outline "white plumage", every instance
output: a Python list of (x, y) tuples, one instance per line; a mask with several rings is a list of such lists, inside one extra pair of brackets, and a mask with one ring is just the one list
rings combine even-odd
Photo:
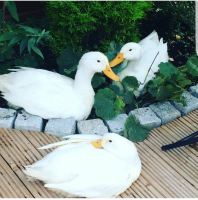
[(45, 70), (22, 67), (19, 69), (15, 69), (11, 73), (0, 76), (0, 91), (2, 91), (5, 99), (12, 104), (24, 108), (29, 114), (37, 115), (45, 119), (56, 118), (67, 118), (72, 117), (78, 120), (86, 119), (89, 115), (94, 102), (94, 97), (95, 93), (91, 85), (91, 81), (93, 76), (96, 72), (103, 72), (114, 79), (118, 78), (112, 71), (109, 66), (108, 58), (103, 54), (99, 52), (90, 52), (85, 54), (84, 54), (79, 62), (78, 69), (74, 80), (68, 77), (52, 72)]
[[(145, 84), (150, 80), (154, 78), (155, 78), (155, 73), (159, 70), (158, 65), (162, 62), (168, 62), (167, 43), (163, 43), (163, 39), (161, 38), (159, 42), (157, 31), (153, 31), (152, 33), (138, 43), (135, 43), (131, 42), (124, 45), (120, 51), (120, 54), (111, 62), (110, 63), (110, 67), (112, 67), (118, 64), (122, 61), (124, 60), (128, 60), (129, 61), (127, 67), (119, 73), (118, 74), (118, 75), (121, 81), (122, 80), (127, 76), (135, 76), (140, 83), (141, 83), (138, 89), (140, 93), (143, 89)], [(146, 79), (146, 76), (148, 71), (154, 59), (158, 52), (159, 52), (159, 54), (156, 58)]]
[[(45, 146), (39, 149), (44, 149), (59, 146), (59, 147), (39, 161), (29, 166), (25, 166), (26, 170), (24, 171), (27, 175), (46, 182), (45, 187), (49, 188), (56, 191), (64, 192), (82, 197), (105, 198), (115, 197), (126, 190), (139, 176), (141, 169), (141, 163), (135, 145), (129, 140), (114, 133), (108, 133), (103, 136), (81, 135), (67, 136), (68, 140), (63, 141)], [(93, 141), (97, 140), (102, 138), (101, 146), (103, 149), (96, 148), (92, 145)]]

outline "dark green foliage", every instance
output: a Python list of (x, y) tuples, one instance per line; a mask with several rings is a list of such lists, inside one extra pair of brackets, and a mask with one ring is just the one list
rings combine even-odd
[(12, 16), (13, 18), (19, 22), (19, 17), (18, 17), (16, 5), (14, 1), (5, 1), (5, 5)]
[(174, 100), (181, 103), (185, 104), (185, 100), (182, 94), (188, 86), (192, 84), (194, 74), (196, 74), (198, 66), (198, 59), (196, 56), (192, 56), (187, 62), (185, 66), (182, 66), (178, 68), (176, 68), (170, 63), (160, 63), (159, 68), (160, 68), (160, 72), (158, 74), (155, 79), (149, 81), (146, 87), (147, 87), (149, 93), (153, 96), (155, 100), (159, 101), (170, 100)]
[(123, 85), (128, 87), (131, 88), (137, 89), (139, 86), (139, 84), (137, 78), (133, 76), (126, 76), (122, 81)]
[(47, 17), (50, 19), (51, 24), (50, 29), (53, 39), (50, 40), (49, 45), (53, 52), (57, 55), (59, 55), (60, 51), (70, 45), (73, 49), (77, 50), (77, 47), (81, 45), (85, 49), (93, 49), (94, 46), (98, 46), (101, 51), (106, 52), (110, 41), (115, 40), (120, 42), (125, 43), (129, 41), (138, 41), (140, 34), (138, 30), (139, 22), (138, 20), (146, 17), (146, 12), (150, 10), (152, 6), (152, 2), (138, 1), (132, 2), (134, 1), (46, 1), (45, 4), (46, 9), (45, 9)]
[(106, 120), (108, 120), (113, 118), (117, 115), (116, 114), (120, 113), (120, 112), (125, 105), (121, 97), (117, 96), (115, 92), (108, 88), (104, 88), (106, 89), (102, 89), (98, 90), (97, 94), (95, 95), (95, 99), (94, 106), (97, 116), (102, 118)]
[(134, 142), (140, 142), (144, 140), (146, 138), (147, 138), (149, 133), (151, 129), (151, 127), (142, 125), (138, 123), (137, 119), (133, 116), (129, 116), (131, 117), (128, 117), (125, 123), (125, 126), (124, 137), (128, 138), (128, 139), (133, 141)]
[(178, 67), (185, 64), (188, 58), (194, 54), (195, 54), (195, 1), (153, 1), (153, 10), (147, 13), (147, 19), (142, 21), (142, 25), (140, 28), (140, 32), (144, 38), (154, 30), (156, 30), (160, 38), (163, 37), (164, 41), (168, 43), (168, 51), (170, 58), (175, 59), (172, 62), (174, 66)]
[[(50, 38), (49, 32), (38, 28), (34, 28), (18, 24), (15, 24), (15, 22), (3, 21), (3, 16), (6, 13), (0, 10), (0, 18), (2, 19), (0, 34), (0, 62), (1, 66), (0, 73), (7, 73), (7, 67), (12, 68), (16, 65), (30, 67), (38, 67), (44, 62), (39, 59), (44, 59), (43, 55), (40, 49), (41, 45), (44, 45), (43, 40)], [(14, 1), (5, 1), (5, 6), (13, 17), (19, 22), (16, 6)], [(6, 26), (2, 26), (3, 22)], [(4, 18), (5, 20), (5, 15)]]
[(92, 87), (95, 88), (99, 87), (102, 83), (105, 83), (105, 77), (100, 73), (96, 73), (92, 79), (92, 80), (91, 84), (92, 82)]

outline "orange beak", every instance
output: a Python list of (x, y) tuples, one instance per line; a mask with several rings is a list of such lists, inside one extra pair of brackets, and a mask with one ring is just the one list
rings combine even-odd
[(116, 57), (115, 59), (110, 62), (110, 67), (114, 67), (119, 64), (125, 60), (123, 57), (123, 53), (119, 53)]
[(102, 142), (101, 138), (100, 140), (97, 140), (90, 143), (96, 148), (103, 148), (101, 144)]
[(111, 68), (107, 65), (105, 70), (103, 71), (105, 75), (109, 77), (110, 78), (115, 81), (119, 81), (119, 77), (113, 72)]

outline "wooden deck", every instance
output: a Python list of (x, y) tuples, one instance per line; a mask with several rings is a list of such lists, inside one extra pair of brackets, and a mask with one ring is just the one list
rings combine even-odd
[[(161, 151), (161, 146), (167, 144), (174, 142), (198, 130), (198, 109), (186, 116), (184, 116), (168, 124), (152, 130), (149, 137), (145, 141), (136, 144), (142, 163), (142, 171), (138, 180), (132, 184), (130, 188), (119, 196), (122, 198), (161, 198), (165, 197), (174, 198), (183, 198), (187, 197), (192, 198), (198, 197), (198, 152), (193, 147), (187, 146), (171, 150), (165, 152)], [(39, 181), (37, 182), (28, 182), (22, 170), (24, 165), (32, 164), (50, 152), (52, 150), (37, 150), (38, 147), (62, 140), (62, 139), (46, 134), (36, 132), (5, 129), (0, 129), (0, 198), (62, 198), (63, 196), (57, 194), (43, 187), (43, 183)]]

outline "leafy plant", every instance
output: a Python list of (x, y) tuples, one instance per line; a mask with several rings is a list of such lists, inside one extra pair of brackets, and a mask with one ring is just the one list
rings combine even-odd
[(195, 54), (195, 1), (153, 1), (153, 9), (147, 13), (147, 20), (141, 20), (142, 24), (140, 28), (140, 32), (144, 38), (154, 30), (156, 30), (160, 38), (162, 37), (165, 42), (167, 42), (168, 48), (168, 52), (174, 66), (178, 67), (185, 64), (188, 58), (194, 54)]
[(50, 20), (50, 32), (53, 38), (49, 41), (49, 45), (53, 52), (57, 55), (59, 55), (62, 49), (66, 48), (66, 46), (70, 46), (76, 51), (80, 45), (84, 49), (93, 50), (95, 46), (97, 49), (104, 52), (106, 51), (110, 41), (115, 40), (119, 42), (125, 43), (129, 41), (138, 41), (140, 34), (138, 28), (140, 24), (139, 20), (146, 17), (146, 12), (152, 9), (152, 2), (138, 1), (135, 2), (131, 1), (61, 1), (44, 1), (45, 7), (46, 15)]
[(0, 55), (1, 69), (1, 73), (8, 73), (7, 69), (11, 68), (15, 65), (30, 67), (39, 67), (42, 62), (44, 58), (42, 53), (40, 49), (44, 44), (43, 40), (49, 39), (50, 37), (49, 32), (38, 28), (34, 28), (26, 26), (20, 24), (16, 24), (13, 22), (5, 21), (5, 8), (7, 7), (11, 15), (19, 22), (19, 18), (17, 13), (17, 9), (14, 1), (4, 1), (3, 4), (3, 12), (0, 12), (0, 16), (2, 16), (2, 22), (0, 33)]
[(151, 129), (151, 127), (142, 125), (138, 123), (137, 119), (133, 116), (129, 116), (126, 120), (125, 125), (124, 123), (125, 127), (124, 136), (125, 137), (133, 141), (134, 142), (140, 142), (144, 140), (146, 138), (147, 138), (149, 133)]

